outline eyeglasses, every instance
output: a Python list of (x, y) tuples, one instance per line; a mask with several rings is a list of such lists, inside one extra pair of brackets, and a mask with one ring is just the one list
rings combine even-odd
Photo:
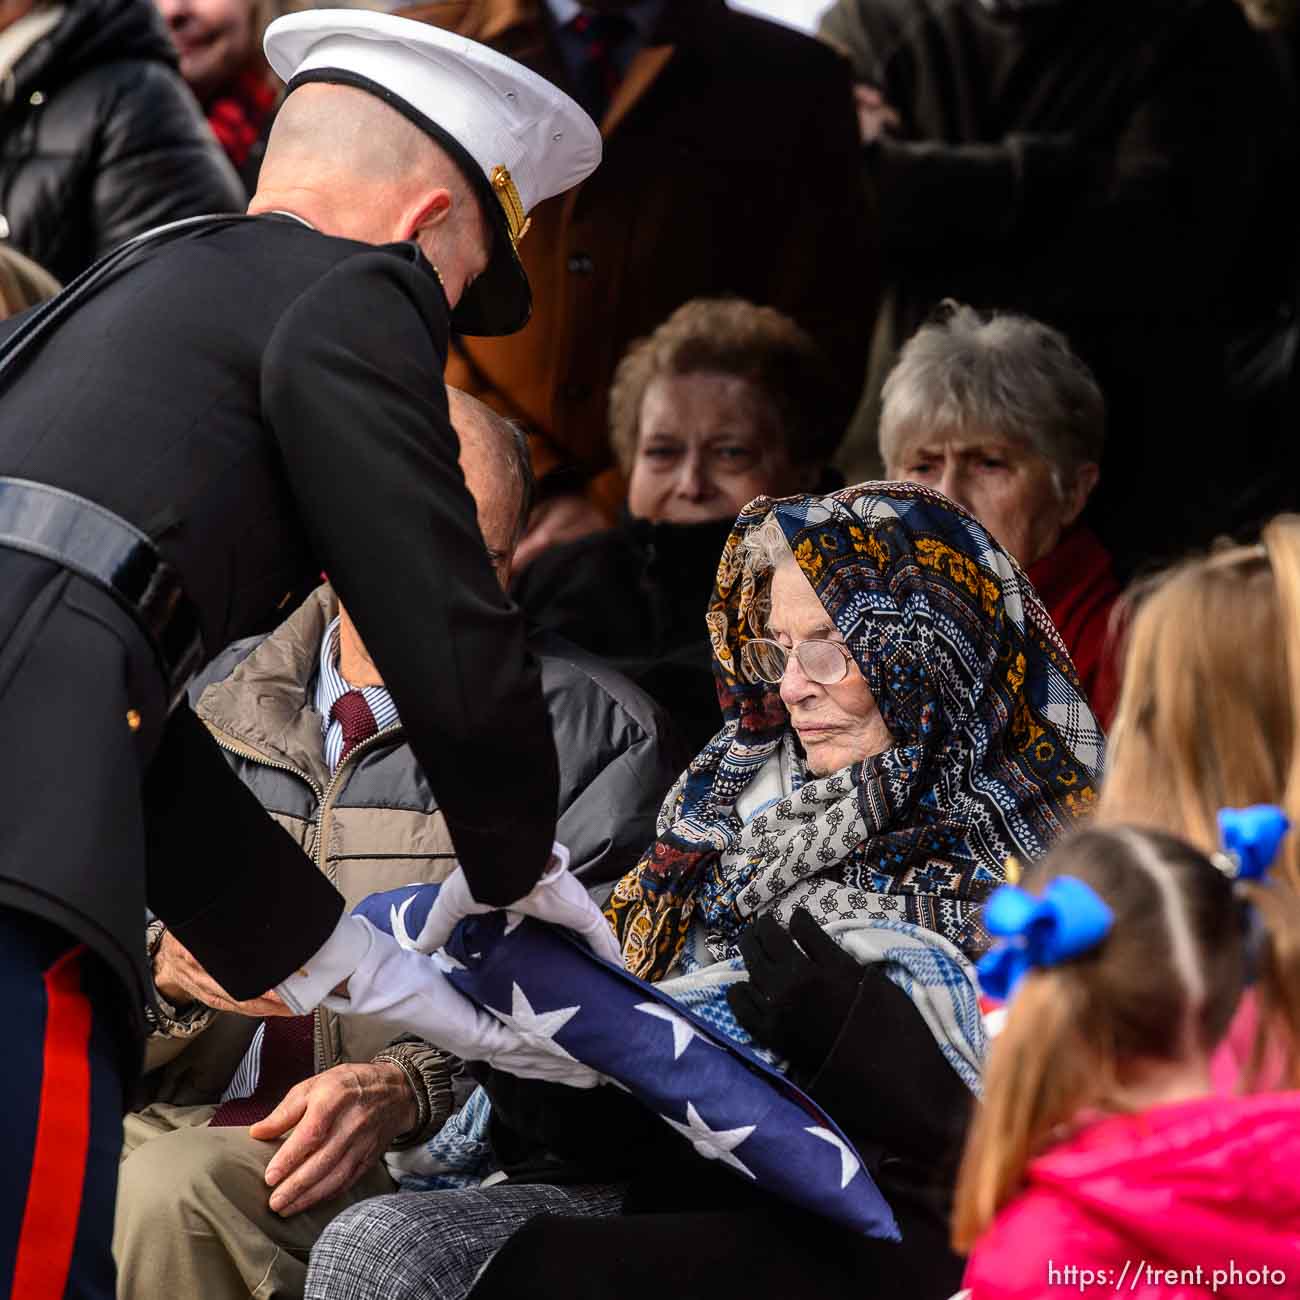
[(807, 639), (789, 649), (773, 639), (754, 638), (744, 644), (741, 654), (742, 662), (751, 678), (775, 685), (780, 684), (786, 672), (791, 654), (795, 656), (804, 675), (812, 682), (827, 686), (839, 683), (848, 675), (853, 659), (847, 648), (838, 642), (822, 639)]

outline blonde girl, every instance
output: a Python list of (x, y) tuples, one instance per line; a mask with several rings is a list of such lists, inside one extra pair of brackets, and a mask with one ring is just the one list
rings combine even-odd
[(1281, 1046), (1287, 1087), (1300, 1083), (1300, 913), (1289, 889), (1255, 879), (1271, 857), (1286, 818), (1274, 809), (1225, 816), (1236, 856), (1211, 856), (1163, 832), (1120, 827), (1084, 831), (1057, 846), (1028, 876), (1027, 891), (997, 890), (985, 911), (986, 925), (1007, 940), (980, 963), (984, 984), (1011, 997), (1006, 1024), (992, 1051), (981, 1106), (964, 1153), (955, 1199), (954, 1245), (970, 1255), (965, 1282), (972, 1300), (1021, 1300), (1116, 1291), (1150, 1300), (1297, 1294), (1300, 1275), (1300, 1092), (1214, 1096), (1209, 1063), (1251, 981), (1261, 1002), (1258, 1042)]

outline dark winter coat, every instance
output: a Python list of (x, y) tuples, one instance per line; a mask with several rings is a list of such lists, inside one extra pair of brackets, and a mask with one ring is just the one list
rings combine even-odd
[[(325, 760), (321, 717), (313, 707), (322, 639), (339, 606), (331, 588), (322, 586), (269, 637), (241, 639), (216, 658), (189, 690), (194, 707), (242, 781), (354, 907), (367, 895), (415, 882), (441, 882), (455, 866), (455, 849), (437, 799), (412, 752), (400, 721), (355, 746), (332, 774)], [(662, 730), (665, 722), (650, 700), (630, 683), (575, 649), (550, 640), (538, 646), (542, 685), (560, 764), (556, 838), (570, 850), (572, 870), (588, 885), (615, 879), (634, 864), (654, 836), (658, 805), (685, 762)], [(163, 1098), (189, 1105), (215, 1101), (221, 1096), (259, 1022), (232, 1016), (217, 1034), (203, 1033), (167, 1069)], [(320, 1007), (315, 1020), (315, 1063), (319, 1073), (342, 1061), (368, 1061), (399, 1029), (378, 1017), (347, 1017)]]
[(693, 753), (698, 752), (721, 726), (705, 617), (722, 549), (732, 527), (731, 518), (699, 524), (652, 523), (626, 514), (615, 529), (556, 547), (538, 557), (518, 578), (511, 592), (534, 625), (556, 633), (610, 662), (649, 693), (671, 717)]
[(198, 214), (242, 211), (246, 202), (241, 185), (178, 71), (174, 49), (151, 0), (76, 0), (53, 30), (26, 52), (0, 84), (0, 228), (18, 249), (65, 283), (104, 253), (134, 235), (169, 221)]
[[(1294, 202), (1295, 115), (1275, 58), (1232, 0), (1062, 0), (1025, 6), (979, 0), (837, 0), (822, 20), (822, 36), (850, 55), (857, 79), (875, 86), (900, 115), (900, 125), (867, 150), (868, 171), (878, 185), (889, 266), (895, 281), (896, 338), (907, 337), (941, 299), (952, 297), (979, 307), (1021, 310), (1059, 327), (1096, 372), (1108, 402), (1108, 437), (1101, 484), (1089, 508), (1094, 526), (1122, 564), (1208, 538), (1274, 459), (1271, 429), (1245, 430), (1228, 382), (1252, 336), (1273, 326), (1293, 284), (1296, 217)], [(1164, 505), (1152, 511), (1153, 488)]]

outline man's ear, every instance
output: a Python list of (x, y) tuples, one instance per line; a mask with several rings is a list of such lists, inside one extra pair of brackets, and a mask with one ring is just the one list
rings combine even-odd
[(454, 205), (453, 194), (445, 187), (438, 187), (421, 193), (402, 211), (396, 240), (401, 241), (415, 239), (421, 231), (445, 225), (450, 218)]
[(1098, 464), (1094, 462), (1084, 462), (1076, 470), (1073, 482), (1066, 490), (1065, 496), (1062, 528), (1068, 528), (1077, 520), (1099, 480), (1100, 472)]

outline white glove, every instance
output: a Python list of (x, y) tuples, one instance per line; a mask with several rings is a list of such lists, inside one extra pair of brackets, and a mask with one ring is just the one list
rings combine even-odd
[(359, 916), (370, 935), (370, 946), (347, 981), (348, 995), (327, 995), (320, 1004), (337, 1013), (351, 1015), (376, 1015), (396, 1022), (436, 1046), (466, 1060), (483, 1061), (518, 1077), (543, 1079), (585, 1089), (601, 1083), (601, 1076), (573, 1059), (549, 1039), (521, 1034), (461, 994), (427, 955), (400, 945)]
[[(565, 847), (557, 843), (553, 847), (551, 865), (528, 894), (507, 906), (508, 910), (570, 929), (583, 939), (596, 955), (622, 966), (622, 953), (608, 922), (582, 885), (568, 870), (569, 854)], [(461, 867), (457, 868), (443, 883), (419, 933), (412, 936), (395, 919), (394, 932), (401, 945), (429, 954), (443, 947), (458, 923), (466, 916), (487, 913), (498, 909), (475, 901)]]
[(370, 949), (372, 928), (362, 918), (344, 912), (328, 939), (304, 965), (276, 986), (275, 991), (294, 1015), (307, 1014), (320, 1004), (322, 999), (347, 978)]

